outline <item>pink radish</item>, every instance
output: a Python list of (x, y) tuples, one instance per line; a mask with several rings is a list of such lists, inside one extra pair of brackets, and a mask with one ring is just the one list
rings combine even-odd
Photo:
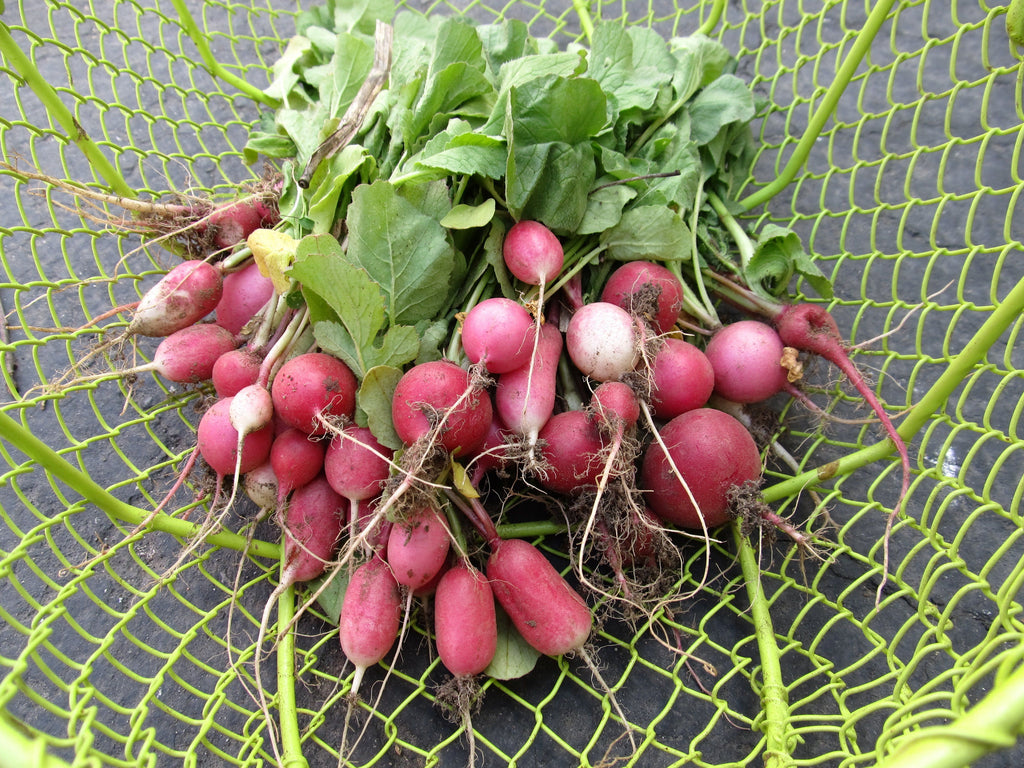
[(724, 326), (716, 332), (706, 347), (705, 354), (714, 371), (716, 393), (731, 401), (746, 404), (765, 400), (782, 391), (787, 385), (787, 370), (782, 364), (784, 345), (780, 335), (770, 326), (755, 320), (744, 320)]
[(645, 261), (625, 262), (610, 275), (601, 294), (601, 301), (612, 303), (645, 321), (658, 334), (666, 333), (674, 328), (683, 304), (684, 296), (681, 284), (674, 274), (662, 265)]
[(286, 424), (311, 434), (320, 435), (326, 434), (327, 429), (320, 421), (320, 417), (351, 420), (354, 414), (357, 383), (355, 376), (343, 362), (326, 353), (310, 352), (292, 358), (283, 364), (274, 378), (271, 390), (274, 408)]
[(516, 369), (528, 362), (533, 346), (534, 322), (528, 311), (521, 305), (508, 299), (497, 297), (478, 302), (466, 315), (462, 323), (461, 336), (464, 350), (471, 363), (480, 363), (490, 374), (502, 374)]
[(539, 473), (539, 482), (548, 490), (568, 494), (580, 487), (596, 485), (597, 479), (603, 470), (604, 464), (601, 454), (605, 446), (595, 420), (582, 411), (566, 411), (553, 415), (538, 435), (545, 469)]
[(512, 431), (525, 438), (529, 454), (532, 458), (540, 431), (552, 415), (555, 405), (558, 364), (563, 346), (562, 334), (550, 323), (545, 323), (541, 328), (537, 354), (533, 365), (528, 364), (499, 376), (494, 395), (495, 408), (503, 424)]
[(428, 507), (414, 512), (392, 526), (387, 545), (386, 559), (393, 572), (398, 583), (413, 590), (421, 588), (431, 581), (444, 566), (449, 553), (451, 535), (443, 518), (435, 509)]
[(350, 694), (357, 694), (362, 679), (367, 669), (383, 660), (392, 647), (399, 634), (401, 618), (402, 602), (399, 586), (388, 564), (378, 555), (374, 555), (371, 559), (355, 568), (352, 573), (346, 590), (339, 620), (339, 634), (342, 650), (355, 667)]
[(761, 455), (750, 433), (732, 416), (710, 408), (701, 408), (684, 413), (668, 422), (659, 432), (667, 452), (657, 440), (646, 449), (641, 470), (641, 485), (649, 492), (647, 499), (650, 509), (662, 520), (686, 529), (702, 530), (719, 526), (730, 520), (729, 489), (760, 480), (762, 469)]
[(492, 587), (485, 575), (464, 561), (445, 571), (438, 583), (434, 600), (434, 624), (438, 654), (446, 669), (456, 677), (471, 677), (482, 673), (494, 659), (497, 643), (496, 614)]
[(306, 485), (320, 475), (325, 469), (325, 449), (321, 441), (312, 438), (302, 431), (294, 428), (287, 428), (274, 438), (270, 452), (270, 462), (278, 484), (278, 506), (283, 506), (286, 498), (291, 492)]
[(252, 263), (238, 271), (224, 276), (222, 296), (215, 309), (216, 322), (236, 335), (240, 333), (247, 323), (264, 307), (274, 294), (274, 288), (271, 280), (261, 274), (257, 264)]
[(569, 356), (578, 370), (586, 376), (598, 381), (616, 380), (634, 370), (639, 360), (639, 336), (632, 316), (620, 307), (606, 302), (594, 302), (584, 306), (573, 315), (566, 331), (565, 343)]
[(214, 310), (220, 300), (223, 289), (222, 275), (218, 268), (204, 261), (186, 261), (174, 267), (155, 285), (147, 291), (135, 309), (133, 318), (127, 329), (128, 334), (163, 337), (196, 323)]
[(225, 353), (219, 357), (212, 369), (211, 376), (215, 391), (219, 397), (228, 397), (234, 395), (243, 388), (257, 382), (263, 360), (261, 356), (247, 348), (238, 348)]
[(323, 461), (327, 478), (337, 493), (354, 502), (370, 499), (379, 495), (390, 473), (390, 463), (388, 458), (392, 452), (380, 443), (368, 428), (351, 425), (332, 438)]
[(229, 412), (232, 398), (225, 398), (217, 401), (203, 414), (198, 427), (198, 444), (200, 452), (204, 459), (219, 476), (227, 476), (235, 472), (246, 473), (261, 465), (268, 459), (273, 438), (273, 429), (270, 425), (246, 435), (239, 452), (239, 434), (231, 424)]
[(687, 411), (704, 406), (712, 395), (716, 379), (712, 364), (699, 348), (681, 339), (665, 337), (655, 355), (651, 368), (650, 406), (657, 417), (667, 420)]
[(279, 219), (276, 203), (269, 203), (268, 199), (255, 196), (217, 205), (200, 219), (201, 228), (207, 232), (213, 246), (218, 250), (229, 249), (245, 241), (248, 235), (257, 229), (265, 227), (273, 227)]
[(414, 366), (402, 376), (393, 394), (392, 413), (395, 431), (404, 444), (409, 445), (436, 432), (436, 443), (453, 456), (472, 455), (480, 448), (486, 438), (493, 414), (490, 398), (474, 386), (467, 372), (451, 361), (439, 360)]
[(513, 225), (506, 235), (503, 245), (503, 258), (508, 269), (516, 278), (527, 284), (539, 286), (549, 284), (559, 275), (564, 263), (564, 252), (561, 244), (553, 232), (540, 222), (524, 220)]
[(484, 442), (472, 460), (471, 482), (474, 487), (478, 487), (486, 473), (494, 469), (498, 469), (503, 466), (507, 458), (506, 441), (507, 430), (498, 415), (494, 414)]

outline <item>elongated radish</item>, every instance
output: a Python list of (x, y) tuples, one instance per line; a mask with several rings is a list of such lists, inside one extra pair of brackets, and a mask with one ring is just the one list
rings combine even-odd
[(402, 602), (399, 586), (389, 566), (379, 554), (354, 569), (347, 586), (339, 620), (339, 636), (342, 650), (355, 667), (350, 694), (357, 694), (363, 677), (367, 669), (383, 660), (392, 647), (399, 634), (401, 618)]
[(725, 326), (718, 330), (708, 343), (705, 354), (714, 372), (714, 392), (731, 401), (746, 404), (765, 400), (782, 391), (787, 386), (787, 370), (782, 364), (785, 345), (776, 330), (764, 323), (754, 320), (742, 320)]
[(482, 364), (489, 373), (502, 374), (516, 369), (527, 363), (534, 345), (534, 322), (528, 311), (520, 304), (505, 298), (495, 297), (480, 302), (470, 309), (463, 321), (461, 331), (463, 347), (470, 362)]
[(634, 370), (639, 360), (639, 337), (632, 316), (620, 307), (607, 302), (593, 302), (582, 307), (571, 317), (566, 332), (565, 343), (568, 354), (578, 370), (586, 376), (601, 382), (615, 380)]
[(496, 614), (492, 586), (484, 574), (463, 560), (445, 572), (438, 583), (434, 599), (434, 624), (438, 655), (445, 667), (456, 677), (471, 677), (482, 673), (494, 659), (497, 643)]
[(601, 300), (619, 306), (648, 324), (659, 335), (673, 330), (683, 305), (684, 296), (682, 286), (674, 274), (662, 265), (646, 261), (630, 261), (612, 271), (601, 293)]
[(275, 376), (271, 387), (274, 409), (286, 424), (311, 434), (323, 435), (328, 432), (320, 418), (351, 420), (354, 414), (357, 383), (355, 376), (343, 362), (326, 353), (310, 352), (292, 358), (283, 364)]
[(146, 292), (135, 309), (133, 317), (127, 329), (128, 334), (163, 337), (196, 323), (215, 309), (220, 300), (223, 290), (223, 279), (219, 269), (206, 261), (186, 261), (174, 267)]
[(499, 375), (494, 394), (494, 405), (502, 423), (512, 431), (525, 438), (528, 456), (532, 458), (540, 431), (551, 417), (555, 406), (558, 363), (563, 347), (562, 334), (550, 323), (545, 323), (542, 327), (537, 353), (532, 365), (528, 363), (518, 369)]

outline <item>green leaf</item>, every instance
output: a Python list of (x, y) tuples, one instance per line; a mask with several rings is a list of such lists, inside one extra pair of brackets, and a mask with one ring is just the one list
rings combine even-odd
[(572, 145), (587, 141), (601, 131), (608, 119), (606, 95), (598, 82), (588, 78), (551, 77), (525, 83), (512, 89), (509, 96), (509, 112), (506, 124), (506, 137), (517, 146), (558, 142)]
[(332, 568), (328, 573), (307, 582), (307, 588), (311, 594), (318, 594), (316, 601), (327, 616), (335, 620), (340, 616), (342, 606), (349, 579), (349, 570), (344, 568)]
[(357, 402), (361, 410), (366, 414), (368, 427), (376, 439), (383, 445), (394, 450), (401, 448), (403, 444), (394, 429), (392, 417), (392, 400), (394, 391), (403, 373), (400, 368), (387, 365), (372, 367), (366, 374), (357, 393)]
[(675, 261), (686, 259), (690, 256), (691, 241), (689, 229), (676, 212), (665, 206), (643, 206), (629, 208), (623, 215), (620, 222), (602, 235), (600, 240), (606, 245), (609, 258), (624, 261), (634, 260)]
[(344, 189), (351, 186), (350, 181), (364, 169), (373, 164), (373, 160), (361, 145), (350, 144), (321, 164), (311, 180), (308, 193), (309, 201), (306, 217), (311, 221), (310, 231), (315, 234), (329, 232), (333, 230), (336, 219), (344, 216), (344, 209), (339, 214), (339, 205), (342, 201)]
[(488, 677), (499, 680), (510, 680), (524, 676), (533, 670), (541, 654), (524, 640), (502, 608), (496, 604), (497, 632), (497, 648), (493, 659), (483, 673)]
[(798, 273), (805, 278), (823, 298), (830, 298), (832, 294), (831, 284), (804, 249), (799, 236), (792, 230), (769, 223), (759, 234), (755, 244), (754, 254), (743, 268), (744, 279), (752, 290), (768, 298), (775, 298), (785, 293), (793, 276)]
[(513, 300), (518, 300), (519, 296), (504, 261), (503, 252), (503, 245), (506, 229), (500, 218), (492, 221), (490, 232), (485, 240), (483, 250), (485, 259), (492, 269), (504, 297)]
[(588, 143), (573, 145), (558, 142), (518, 146), (510, 153), (506, 181), (507, 206), (515, 219), (536, 219), (558, 233), (571, 233), (577, 228), (587, 209), (589, 191), (593, 186), (596, 174), (593, 149)]
[(699, 146), (709, 143), (723, 127), (733, 122), (744, 123), (749, 122), (755, 114), (755, 107), (753, 97), (748, 85), (734, 75), (723, 75), (703, 89), (694, 99), (690, 108), (692, 124), (692, 136)]
[(362, 86), (372, 67), (374, 56), (373, 44), (367, 39), (349, 34), (339, 34), (333, 60), (329, 106), (328, 112), (332, 117), (341, 118)]
[(437, 134), (425, 144), (421, 152), (412, 159), (416, 167), (438, 169), (452, 175), (478, 175), (493, 179), (500, 179), (505, 173), (507, 157), (506, 144), (504, 138), (473, 132), (468, 122), (454, 118), (445, 130)]
[(377, 181), (369, 185), (360, 185), (353, 192), (347, 219), (349, 237), (348, 260), (364, 269), (383, 292), (390, 323), (395, 325), (414, 324), (421, 320), (431, 318), (446, 305), (457, 263), (454, 249), (438, 219), (424, 213), (415, 205), (399, 195), (395, 187), (386, 181)]
[(621, 219), (624, 207), (637, 195), (637, 191), (627, 184), (623, 183), (601, 188), (591, 193), (587, 199), (587, 206), (583, 217), (576, 230), (578, 235), (599, 233), (618, 224)]
[[(636, 108), (644, 110), (652, 106), (662, 86), (669, 83), (672, 70), (660, 70), (655, 66), (642, 66), (638, 69), (635, 64), (633, 36), (620, 24), (604, 23), (596, 26), (589, 58), (588, 76), (599, 82), (618, 112)], [(640, 42), (667, 52), (664, 42), (649, 38)]]
[(477, 205), (458, 204), (452, 208), (450, 212), (441, 219), (441, 225), (450, 229), (470, 229), (485, 226), (494, 218), (496, 204), (494, 198), (487, 198), (484, 202)]

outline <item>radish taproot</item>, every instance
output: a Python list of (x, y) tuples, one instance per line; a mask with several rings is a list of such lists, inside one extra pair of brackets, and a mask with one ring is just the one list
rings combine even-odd
[(220, 397), (227, 397), (232, 396), (245, 387), (257, 383), (263, 358), (257, 353), (246, 347), (231, 350), (221, 355), (215, 363), (211, 372), (211, 377), (215, 392)]
[(198, 444), (201, 455), (207, 463), (221, 478), (236, 473), (248, 473), (268, 460), (274, 433), (272, 424), (247, 434), (241, 442), (239, 432), (231, 425), (230, 412), (232, 398), (224, 398), (215, 402), (201, 417), (198, 428)]

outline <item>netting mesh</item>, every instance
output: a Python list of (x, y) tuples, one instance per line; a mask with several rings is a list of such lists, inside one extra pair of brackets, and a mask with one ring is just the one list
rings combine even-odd
[[(608, 621), (596, 637), (602, 673), (642, 736), (633, 765), (739, 765), (762, 760), (809, 765), (871, 765), (931, 725), (956, 721), (989, 692), (1006, 693), (1023, 652), (1021, 623), (1024, 369), (1020, 289), (1024, 66), (1004, 30), (1004, 8), (981, 2), (776, 2), (731, 2), (711, 33), (739, 55), (740, 73), (765, 100), (748, 223), (775, 221), (795, 227), (837, 288), (830, 308), (889, 408), (913, 421), (911, 494), (892, 531), (887, 574), (882, 541), (901, 476), (874, 423), (848, 423), (865, 415), (856, 394), (822, 366), (815, 400), (844, 422), (786, 406), (786, 444), (804, 471), (838, 462), (839, 475), (814, 485), (788, 468), (771, 468), (766, 483), (779, 511), (832, 542), (814, 559), (759, 538), (749, 548), (725, 529), (709, 558), (695, 547), (679, 580), (682, 590), (711, 579), (683, 609), (638, 626)], [(139, 295), (176, 257), (102, 223), (63, 194), (3, 172), (2, 259), (4, 413), (0, 499), (0, 724), (26, 756), (47, 754), (80, 765), (253, 765), (272, 762), (264, 720), (254, 700), (253, 653), (259, 617), (276, 579), (275, 531), (241, 504), (226, 536), (177, 563), (189, 523), (203, 519), (208, 488), (200, 478), (174, 497), (159, 530), (137, 530), (133, 511), (153, 509), (167, 495), (190, 452), (203, 391), (168, 387), (152, 374), (76, 386), (56, 397), (44, 388), (88, 352), (110, 320), (82, 327)], [(145, 197), (194, 190), (224, 195), (262, 172), (242, 162), (241, 147), (261, 108), (229, 78), (262, 88), (300, 9), (284, 2), (21, 2), (3, 12), (0, 142), (6, 162), (101, 187), (122, 185)], [(598, 764), (622, 730), (608, 698), (577, 660), (545, 660), (524, 680), (486, 683), (484, 707), (472, 718), (485, 765)], [(433, 702), (444, 673), (431, 650), (422, 613), (415, 611), (394, 670), (374, 670), (357, 722), (368, 729), (353, 757), (357, 764), (462, 764), (466, 735), (439, 715)], [(295, 651), (299, 732), (310, 765), (336, 764), (348, 676), (330, 619), (315, 605), (299, 621)], [(513, 15), (564, 43), (580, 33), (571, 3), (408, 4), (427, 13), (466, 13), (482, 22)], [(715, 20), (721, 4), (590, 3), (591, 13), (682, 35)], [(970, 730), (977, 744), (1006, 747), (989, 764), (1017, 764), (1019, 718)], [(91, 368), (121, 369), (153, 352), (145, 340), (89, 361)], [(124, 504), (110, 516), (82, 494), (81, 476), (62, 474), (62, 460)], [(274, 693), (274, 657), (265, 660), (263, 679)]]

